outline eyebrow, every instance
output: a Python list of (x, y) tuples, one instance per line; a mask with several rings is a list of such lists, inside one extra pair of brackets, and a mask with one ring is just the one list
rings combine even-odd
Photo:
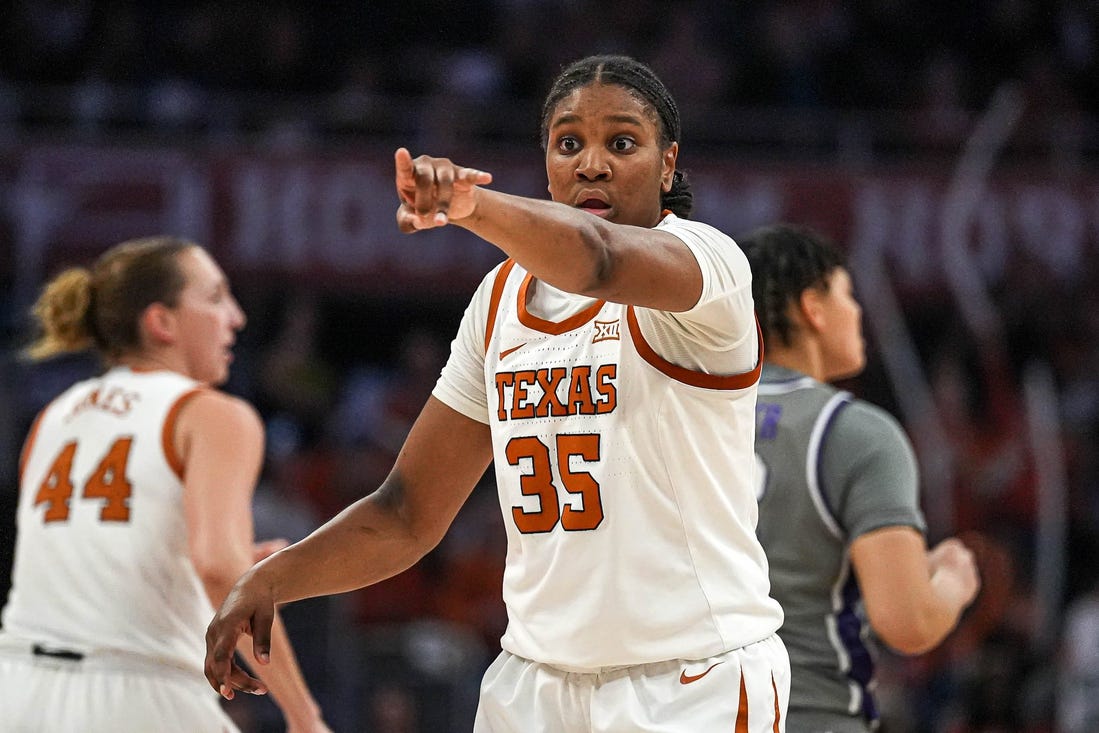
[[(628, 124), (640, 127), (643, 124), (641, 118), (633, 115), (625, 114), (613, 114), (602, 118), (607, 122), (623, 124)], [(563, 125), (578, 123), (582, 118), (576, 114), (566, 114), (555, 120), (551, 126), (551, 130)]]

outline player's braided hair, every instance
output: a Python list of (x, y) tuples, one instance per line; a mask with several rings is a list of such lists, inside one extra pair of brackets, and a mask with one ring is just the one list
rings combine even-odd
[[(655, 112), (660, 130), (660, 143), (665, 147), (680, 139), (681, 127), (678, 107), (668, 89), (648, 66), (628, 56), (616, 55), (595, 55), (576, 61), (565, 68), (555, 79), (543, 104), (540, 132), (543, 150), (547, 148), (550, 117), (557, 104), (576, 89), (595, 82), (618, 85), (626, 89)], [(661, 195), (661, 206), (686, 219), (693, 208), (693, 197), (684, 172), (677, 169), (674, 173), (671, 189)]]
[(779, 224), (759, 228), (736, 240), (748, 258), (751, 269), (753, 298), (765, 344), (772, 343), (776, 337), (785, 345), (790, 345), (794, 328), (788, 314), (788, 308), (808, 288), (828, 289), (830, 276), (836, 268), (845, 267), (845, 258), (829, 241), (810, 229), (786, 224)]

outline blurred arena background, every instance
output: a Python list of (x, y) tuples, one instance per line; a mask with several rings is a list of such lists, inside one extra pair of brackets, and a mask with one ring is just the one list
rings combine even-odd
[[(467, 298), (498, 252), (456, 229), (406, 238), (395, 230), (391, 155), (397, 145), (491, 170), (500, 189), (538, 196), (545, 184), (537, 131), (541, 94), (562, 63), (596, 51), (630, 53), (653, 65), (677, 97), (685, 121), (680, 164), (693, 179), (697, 215), (734, 235), (779, 218), (819, 228), (847, 250), (865, 312), (871, 366), (847, 387), (901, 418), (919, 450), (931, 539), (960, 531), (978, 547), (985, 583), (979, 601), (942, 649), (912, 660), (884, 654), (880, 687), (887, 733), (1099, 731), (1099, 209), (1099, 5), (1089, 0), (854, 0), (529, 0), (162, 3), (145, 0), (11, 0), (0, 31), (0, 328), (6, 347), (0, 370), (0, 596), (7, 597), (19, 445), (33, 415), (69, 381), (97, 367), (81, 356), (30, 367), (16, 353), (29, 337), (27, 307), (41, 281), (65, 264), (90, 262), (106, 245), (162, 231), (204, 243), (227, 268), (248, 316), (229, 390), (254, 401), (268, 423), (268, 463), (257, 496), (257, 532), (296, 539), (377, 484), (437, 377)], [(409, 572), (368, 590), (293, 605), (285, 612), (306, 673), (336, 731), (468, 731), (482, 670), (495, 655), (506, 618), (498, 595), (504, 541), (492, 485), (479, 487), (440, 547)], [(253, 699), (230, 705), (248, 733), (282, 730), (270, 704)]]

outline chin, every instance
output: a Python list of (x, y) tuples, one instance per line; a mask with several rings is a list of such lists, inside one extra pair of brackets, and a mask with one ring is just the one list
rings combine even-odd
[(827, 375), (824, 381), (829, 382), (845, 380), (858, 376), (862, 372), (865, 367), (865, 358), (860, 358), (838, 368), (831, 370)]
[(229, 374), (227, 369), (222, 369), (220, 370), (212, 370), (204, 375), (198, 377), (199, 381), (211, 386), (218, 387), (222, 385), (228, 380)]
[(865, 360), (861, 360), (845, 371), (841, 378), (846, 379), (854, 378), (855, 377), (862, 373), (865, 367)]

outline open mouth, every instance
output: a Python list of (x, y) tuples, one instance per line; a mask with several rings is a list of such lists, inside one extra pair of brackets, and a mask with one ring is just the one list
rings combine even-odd
[(576, 207), (594, 214), (603, 216), (610, 212), (611, 207), (607, 202), (594, 198), (589, 198), (579, 202)]

